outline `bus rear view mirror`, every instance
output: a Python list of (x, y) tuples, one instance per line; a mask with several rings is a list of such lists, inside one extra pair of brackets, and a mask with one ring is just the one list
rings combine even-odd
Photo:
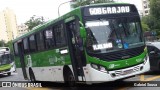
[(80, 27), (80, 35), (82, 38), (86, 38), (86, 31), (84, 27)]

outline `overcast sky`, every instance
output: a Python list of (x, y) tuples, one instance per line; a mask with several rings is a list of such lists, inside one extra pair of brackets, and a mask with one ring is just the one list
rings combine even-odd
[[(34, 15), (38, 16), (42, 16), (49, 19), (54, 19), (58, 17), (58, 7), (61, 3), (66, 2), (71, 0), (0, 0), (0, 11), (4, 10), (7, 7), (13, 10), (16, 15), (17, 19), (17, 21), (18, 25), (25, 22), (25, 21), (29, 20), (30, 17)], [(141, 4), (141, 0), (117, 0), (120, 2), (124, 2), (131, 3), (135, 4), (138, 8), (140, 11), (142, 7)], [(70, 5), (71, 4), (67, 3), (60, 6), (60, 15), (64, 15), (62, 14), (66, 13), (70, 11)]]
[(119, 0), (117, 1), (123, 2), (135, 4), (138, 9), (138, 10), (142, 10), (142, 0)]

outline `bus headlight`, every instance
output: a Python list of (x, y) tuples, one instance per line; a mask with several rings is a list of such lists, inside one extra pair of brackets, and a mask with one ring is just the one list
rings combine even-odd
[(92, 68), (99, 70), (98, 69), (98, 65), (94, 64), (91, 64)]
[(93, 68), (102, 72), (105, 72), (106, 74), (107, 71), (105, 67), (98, 65), (92, 63), (91, 66)]
[(105, 68), (106, 67), (100, 66), (99, 70), (102, 72), (106, 72), (105, 73), (107, 72)]

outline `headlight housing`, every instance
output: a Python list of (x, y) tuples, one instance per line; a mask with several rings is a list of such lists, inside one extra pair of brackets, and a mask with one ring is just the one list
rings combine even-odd
[(146, 63), (148, 58), (149, 58), (148, 54), (146, 54), (146, 56), (144, 58), (144, 65)]
[(91, 67), (99, 71), (107, 73), (107, 71), (105, 67), (95, 64), (91, 63)]

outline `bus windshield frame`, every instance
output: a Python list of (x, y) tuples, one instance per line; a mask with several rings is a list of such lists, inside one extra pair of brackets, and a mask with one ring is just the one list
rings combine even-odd
[(0, 65), (10, 64), (12, 60), (11, 59), (11, 55), (9, 54), (0, 54)]

